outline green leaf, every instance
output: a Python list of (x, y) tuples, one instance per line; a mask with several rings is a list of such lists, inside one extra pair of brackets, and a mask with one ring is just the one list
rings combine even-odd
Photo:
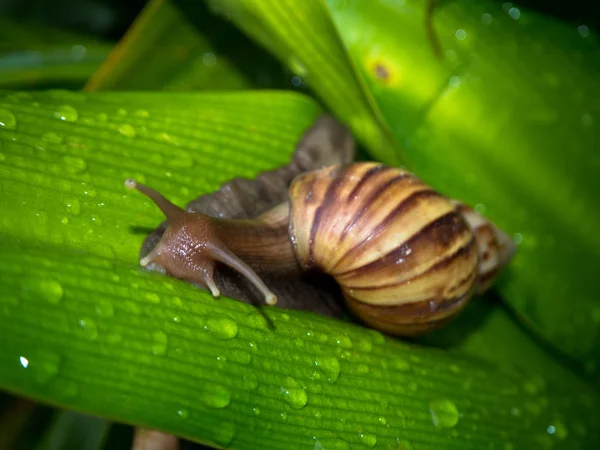
[(596, 448), (600, 442), (596, 392), (566, 376), (558, 382), (548, 381), (543, 373), (524, 372), (507, 365), (495, 365), (470, 357), (404, 343), (359, 326), (311, 314), (265, 307), (261, 309), (226, 298), (215, 300), (208, 293), (183, 282), (140, 269), (136, 258), (146, 231), (162, 220), (156, 208), (138, 195), (125, 192), (122, 182), (127, 176), (141, 177), (181, 205), (199, 193), (209, 191), (233, 175), (249, 176), (287, 161), (301, 133), (320, 112), (310, 99), (290, 93), (153, 94), (44, 92), (40, 93), (3, 93), (0, 104), (4, 127), (0, 129), (0, 210), (0, 341), (0, 388), (57, 405), (163, 431), (226, 448), (348, 448), (352, 447), (477, 448), (491, 444), (523, 448)]
[(401, 161), (400, 148), (393, 139), (385, 122), (369, 91), (363, 89), (363, 81), (354, 69), (353, 63), (344, 49), (343, 45), (323, 1), (284, 0), (276, 2), (261, 2), (250, 0), (208, 0), (208, 4), (217, 12), (226, 16), (247, 34), (273, 53), (302, 79), (306, 80), (328, 107), (335, 111), (339, 118), (351, 126), (357, 138), (367, 146), (376, 158), (397, 164)]
[(161, 90), (242, 89), (254, 86), (267, 87), (280, 87), (284, 82), (279, 64), (263, 51), (255, 46), (231, 25), (212, 15), (202, 2), (176, 2), (172, 0), (151, 0), (145, 8), (111, 55), (85, 86), (87, 91), (112, 90), (141, 90), (156, 89)]
[(27, 25), (0, 18), (0, 87), (7, 88), (14, 88), (67, 87), (76, 88), (81, 87), (96, 70), (107, 56), (112, 48), (112, 44), (100, 42), (90, 37), (68, 33), (63, 31), (34, 25)]
[[(361, 121), (348, 119), (352, 114), (360, 115), (367, 107), (357, 107), (360, 98), (373, 109), (404, 147), (403, 158), (409, 168), (444, 193), (475, 205), (520, 242), (519, 252), (499, 288), (524, 324), (594, 372), (600, 363), (600, 305), (596, 299), (600, 286), (596, 268), (600, 266), (600, 217), (595, 198), (600, 189), (600, 159), (594, 144), (600, 140), (600, 128), (597, 123), (600, 111), (600, 48), (597, 37), (587, 29), (578, 29), (507, 3), (455, 1), (441, 3), (434, 12), (434, 32), (439, 38), (443, 58), (436, 57), (434, 42), (425, 23), (426, 5), (425, 0), (387, 1), (330, 0), (324, 9), (321, 2), (287, 1), (275, 6), (268, 2), (213, 1), (241, 28), (285, 62), (301, 61), (309, 84), (339, 116), (349, 121), (357, 135), (364, 137)], [(363, 139), (373, 156), (390, 164), (397, 161), (368, 139)]]

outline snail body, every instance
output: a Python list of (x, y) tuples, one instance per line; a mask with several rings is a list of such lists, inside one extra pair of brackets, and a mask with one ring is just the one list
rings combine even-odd
[(289, 187), (288, 200), (253, 219), (223, 219), (184, 210), (174, 205), (154, 190), (130, 180), (125, 183), (130, 188), (136, 188), (154, 200), (168, 218), (166, 230), (149, 253), (140, 259), (140, 264), (161, 270), (172, 276), (206, 287), (216, 296), (221, 294), (212, 277), (216, 263), (227, 265), (247, 278), (264, 297), (267, 304), (276, 304), (276, 298), (259, 274), (272, 273), (301, 273), (315, 269), (336, 279), (351, 311), (370, 326), (393, 335), (414, 335), (439, 327), (457, 315), (475, 292), (482, 292), (490, 286), (500, 269), (512, 256), (515, 247), (507, 236), (475, 211), (438, 193), (410, 172), (376, 163), (333, 164), (296, 176)]

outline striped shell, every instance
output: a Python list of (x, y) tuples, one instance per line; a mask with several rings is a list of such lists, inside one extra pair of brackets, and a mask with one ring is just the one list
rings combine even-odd
[(291, 213), (290, 231), (298, 258), (306, 269), (314, 268), (333, 276), (340, 286), (351, 310), (369, 325), (390, 334), (413, 335), (441, 326), (452, 318), (465, 306), (477, 287), (479, 264), (479, 252), (474, 233), (453, 202), (435, 191), (409, 172), (375, 163), (356, 163), (348, 166), (332, 166), (302, 175), (295, 179), (290, 188)]

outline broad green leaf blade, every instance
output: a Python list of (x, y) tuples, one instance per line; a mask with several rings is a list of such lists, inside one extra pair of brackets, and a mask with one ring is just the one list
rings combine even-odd
[(56, 86), (77, 88), (82, 86), (107, 56), (112, 48), (112, 44), (100, 42), (90, 37), (68, 33), (58, 30), (32, 25), (26, 25), (11, 21), (5, 18), (0, 18), (0, 87), (7, 88), (24, 88)]
[(214, 300), (209, 294), (177, 280), (140, 269), (136, 258), (143, 234), (138, 228), (155, 226), (162, 218), (152, 205), (121, 187), (124, 176), (142, 176), (179, 204), (235, 175), (248, 176), (287, 160), (299, 135), (319, 113), (314, 103), (299, 95), (275, 93), (239, 94), (88, 94), (54, 92), (30, 94), (9, 93), (0, 101), (3, 117), (14, 116), (0, 131), (1, 164), (0, 311), (0, 387), (64, 407), (158, 429), (222, 447), (241, 448), (349, 448), (357, 446), (478, 449), (491, 444), (527, 449), (555, 445), (565, 448), (594, 448), (600, 444), (596, 393), (565, 378), (559, 383), (547, 382), (541, 373), (524, 372), (437, 350), (410, 345), (358, 326), (306, 313), (254, 307), (225, 298)]
[(151, 0), (110, 56), (85, 86), (87, 91), (114, 90), (163, 90), (242, 89), (254, 86), (267, 87), (279, 87), (284, 80), (278, 63), (253, 44), (231, 25), (209, 13), (203, 2), (177, 2), (173, 0)]
[[(596, 297), (600, 287), (596, 269), (600, 264), (600, 214), (596, 206), (596, 193), (600, 191), (600, 161), (595, 145), (599, 140), (600, 89), (596, 81), (600, 76), (600, 48), (597, 37), (587, 30), (567, 26), (525, 10), (504, 8), (493, 2), (445, 2), (436, 10), (434, 22), (448, 68), (453, 71), (442, 86), (430, 80), (440, 75), (428, 62), (432, 50), (424, 34), (411, 31), (423, 22), (424, 6), (422, 0), (399, 3), (350, 1), (341, 6), (332, 0), (329, 4), (339, 30), (398, 140), (406, 145), (409, 168), (446, 193), (477, 206), (522, 243), (500, 291), (525, 323), (566, 353), (584, 363), (590, 372), (600, 364), (600, 305)], [(382, 71), (372, 72), (374, 54)], [(412, 32), (413, 40), (402, 34)], [(411, 101), (416, 95), (424, 101)], [(432, 98), (432, 87), (439, 91)]]
[(247, 34), (273, 53), (312, 88), (330, 109), (334, 110), (339, 118), (350, 125), (360, 141), (366, 144), (376, 158), (398, 163), (401, 161), (400, 148), (393, 139), (386, 124), (382, 119), (379, 109), (372, 99), (371, 93), (364, 89), (362, 80), (356, 71), (352, 62), (345, 50), (324, 3), (319, 1), (284, 0), (276, 2), (263, 2), (251, 0), (208, 0), (208, 4), (217, 12), (224, 15), (231, 20)]

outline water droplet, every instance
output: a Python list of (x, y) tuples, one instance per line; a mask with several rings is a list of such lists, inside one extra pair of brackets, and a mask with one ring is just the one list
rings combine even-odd
[(167, 349), (168, 339), (167, 334), (159, 330), (152, 333), (153, 342), (152, 346), (152, 350), (153, 354), (158, 355), (164, 355)]
[(242, 384), (242, 388), (245, 390), (252, 390), (257, 388), (258, 386), (258, 378), (253, 374), (250, 373), (243, 376)]
[(27, 354), (19, 357), (19, 362), (23, 368), (27, 369), (27, 375), (33, 378), (38, 384), (46, 384), (58, 374), (61, 360), (60, 356), (54, 353), (42, 352), (35, 352), (32, 354)]
[(369, 368), (367, 365), (363, 364), (358, 364), (360, 365), (356, 366), (356, 372), (360, 374), (365, 374), (369, 372)]
[(463, 29), (459, 29), (455, 32), (455, 36), (457, 40), (462, 41), (466, 39), (467, 35), (466, 31)]
[(294, 75), (291, 79), (290, 81), (293, 86), (298, 87), (302, 84), (302, 80), (303, 81), (301, 77), (297, 75)]
[(583, 24), (577, 27), (577, 30), (581, 37), (585, 38), (589, 36), (590, 34), (590, 32), (589, 27)]
[(78, 113), (76, 109), (69, 105), (62, 105), (54, 112), (54, 116), (64, 121), (71, 122), (78, 120)]
[(236, 322), (228, 318), (223, 317), (221, 318), (212, 318), (208, 319), (204, 329), (206, 329), (217, 337), (221, 339), (231, 339), (237, 336), (238, 332), (238, 326)]
[(252, 360), (252, 356), (247, 351), (239, 349), (237, 349), (232, 351), (229, 355), (229, 359), (233, 362), (246, 365), (250, 364)]
[(352, 348), (353, 346), (352, 340), (347, 336), (341, 336), (337, 338), (336, 343), (338, 345), (343, 348)]
[(269, 325), (265, 317), (258, 313), (253, 312), (248, 315), (245, 320), (245, 323), (248, 327), (258, 329), (265, 330), (269, 330)]
[(207, 391), (203, 393), (202, 399), (205, 405), (214, 408), (223, 408), (229, 405), (231, 401), (231, 394), (225, 387), (218, 385), (214, 386), (209, 386)]
[(554, 434), (558, 439), (562, 440), (566, 439), (568, 435), (568, 431), (566, 427), (561, 421), (557, 420), (553, 422), (553, 425), (551, 425), (547, 428), (553, 427), (554, 431), (553, 432), (548, 434)]
[(207, 52), (203, 54), (202, 59), (203, 64), (208, 67), (213, 67), (215, 66), (217, 62), (217, 58), (215, 54), (211, 52)]
[(68, 217), (64, 217), (61, 219), (61, 223), (66, 225), (70, 222), (69, 221)]
[(153, 292), (146, 292), (143, 297), (151, 303), (155, 304), (159, 304), (160, 303), (160, 299), (159, 295)]
[(377, 441), (377, 436), (373, 434), (359, 432), (358, 434), (359, 438), (363, 444), (364, 445), (368, 447), (372, 448), (376, 445)]
[(64, 166), (63, 169), (68, 173), (75, 174), (80, 173), (86, 170), (87, 166), (86, 162), (82, 159), (77, 157), (67, 156), (63, 156), (61, 159)]
[(134, 127), (132, 125), (128, 124), (123, 124), (119, 127), (118, 131), (124, 136), (132, 138), (136, 136), (136, 131)]
[(63, 138), (57, 134), (53, 132), (47, 132), (42, 134), (41, 139), (46, 142), (55, 144), (59, 144), (63, 142)]
[(77, 216), (81, 213), (81, 209), (79, 201), (76, 199), (67, 199), (66, 204), (67, 212), (75, 216)]
[(328, 378), (328, 380), (334, 382), (338, 379), (340, 372), (340, 364), (337, 358), (333, 357), (319, 357), (314, 360), (314, 364), (322, 371), (323, 371)]
[(492, 20), (492, 15), (488, 13), (486, 13), (482, 15), (481, 19), (482, 23), (483, 23), (487, 25), (491, 24)]
[(458, 423), (459, 417), (459, 413), (457, 407), (452, 401), (445, 399), (431, 401), (429, 404), (429, 408), (434, 426), (441, 428), (452, 428)]
[(383, 424), (381, 425), (386, 425), (387, 423), (386, 419), (383, 417), (379, 417), (378, 419), (379, 423)]
[(55, 280), (31, 277), (29, 278), (25, 278), (21, 280), (21, 298), (26, 301), (34, 301), (43, 300), (52, 304), (58, 304), (62, 299), (64, 294), (62, 286)]
[(17, 122), (16, 118), (12, 112), (4, 108), (0, 108), (0, 127), (8, 130), (12, 130), (16, 128)]
[(371, 341), (367, 339), (363, 339), (358, 342), (358, 349), (364, 352), (370, 352), (372, 349), (372, 343)]
[(256, 407), (255, 408), (254, 406), (253, 411), (255, 415), (260, 415), (260, 409)]
[(142, 118), (148, 118), (150, 115), (151, 114), (147, 111), (142, 109), (137, 109), (133, 114), (134, 116)]
[(414, 446), (407, 440), (399, 438), (397, 438), (398, 449), (396, 450), (414, 450)]
[(96, 323), (92, 319), (88, 318), (83, 318), (79, 320), (79, 325), (80, 329), (83, 333), (86, 338), (92, 340), (97, 338), (98, 334)]
[(175, 315), (177, 316), (173, 316), (172, 320), (174, 321), (172, 322), (179, 323), (180, 323), (181, 320), (179, 316)]
[(177, 414), (180, 418), (185, 419), (187, 419), (189, 415), (189, 412), (185, 409), (179, 409), (177, 412)]
[(397, 359), (392, 362), (392, 368), (396, 370), (402, 372), (408, 372), (412, 370), (412, 367), (409, 362), (403, 359)]
[(512, 7), (511, 7), (508, 12), (509, 16), (515, 20), (518, 20), (520, 17), (521, 13), (519, 9), (520, 8)]
[(90, 217), (91, 221), (94, 225), (98, 226), (102, 225), (102, 222), (99, 216), (94, 214)]
[(281, 391), (284, 400), (292, 407), (296, 409), (300, 409), (304, 407), (308, 400), (307, 394), (302, 385), (298, 381), (291, 377), (286, 376), (284, 380), (284, 386), (282, 386)]
[(114, 308), (111, 302), (107, 300), (101, 300), (97, 303), (96, 307), (96, 311), (100, 316), (105, 317), (110, 317), (114, 315)]
[(213, 427), (212, 437), (213, 441), (217, 444), (223, 447), (228, 447), (235, 435), (235, 426), (233, 423), (226, 421), (221, 421), (218, 427)]
[(280, 415), (280, 419), (283, 421), (287, 421), (288, 416), (286, 412), (282, 412)]

